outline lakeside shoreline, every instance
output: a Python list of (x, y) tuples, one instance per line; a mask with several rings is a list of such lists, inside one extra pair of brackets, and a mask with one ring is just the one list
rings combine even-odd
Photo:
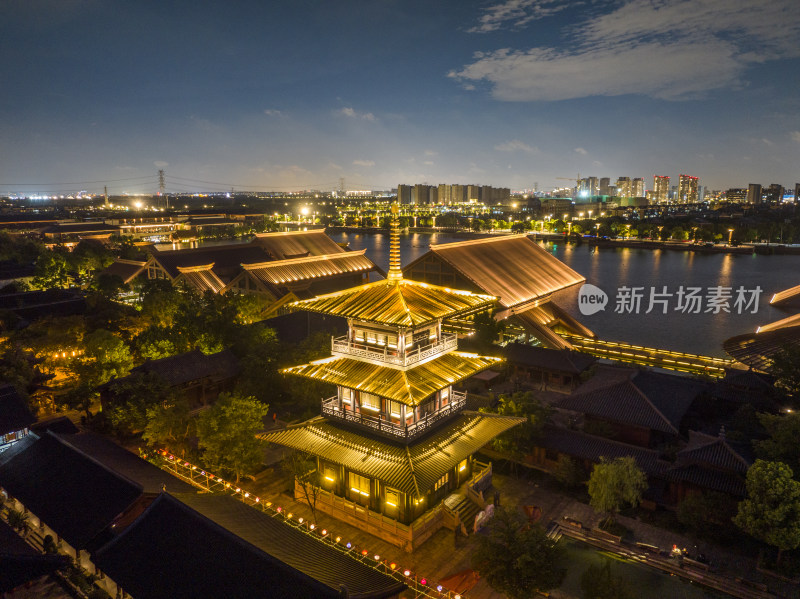
[[(720, 253), (770, 255), (800, 255), (800, 246), (781, 244), (747, 244), (732, 246), (725, 244), (704, 245), (689, 242), (628, 239), (606, 239), (593, 237), (567, 238), (563, 234), (543, 232), (525, 232), (536, 240), (549, 241), (561, 241), (576, 245), (586, 244), (606, 248), (613, 248), (617, 247), (656, 250), (689, 251), (703, 253)], [(427, 227), (411, 227), (404, 231), (408, 233), (445, 234), (452, 237), (470, 239), (509, 235), (514, 234), (510, 231), (494, 232), (478, 232)], [(381, 234), (388, 234), (390, 230), (378, 227), (357, 227), (337, 226), (325, 228), (328, 233)]]

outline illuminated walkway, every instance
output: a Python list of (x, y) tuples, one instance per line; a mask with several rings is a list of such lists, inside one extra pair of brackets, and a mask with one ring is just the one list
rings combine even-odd
[(625, 343), (593, 339), (566, 334), (561, 334), (573, 345), (576, 350), (603, 358), (647, 366), (656, 367), (695, 374), (703, 374), (715, 377), (724, 376), (726, 368), (731, 368), (735, 364), (733, 360), (638, 346)]

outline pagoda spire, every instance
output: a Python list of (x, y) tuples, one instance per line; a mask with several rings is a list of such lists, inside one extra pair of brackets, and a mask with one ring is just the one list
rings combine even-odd
[(387, 275), (387, 281), (395, 283), (403, 280), (403, 276), (401, 268), (400, 242), (399, 221), (399, 205), (395, 201), (391, 206), (390, 238), (389, 261), (389, 269)]

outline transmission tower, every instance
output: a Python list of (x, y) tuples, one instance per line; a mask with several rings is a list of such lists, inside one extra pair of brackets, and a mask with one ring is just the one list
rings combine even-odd
[(104, 186), (104, 204), (107, 208), (109, 202), (108, 201), (108, 197), (107, 186)]
[(168, 209), (168, 199), (165, 195), (165, 173), (163, 169), (159, 169), (158, 173), (159, 187), (159, 196), (165, 198), (165, 205)]

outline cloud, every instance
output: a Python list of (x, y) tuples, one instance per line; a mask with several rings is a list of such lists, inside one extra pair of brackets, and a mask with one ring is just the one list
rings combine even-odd
[(585, 149), (581, 147), (578, 147), (574, 149), (574, 153), (575, 152), (582, 155), (586, 155), (589, 153)]
[(529, 153), (534, 153), (539, 151), (538, 148), (533, 147), (519, 140), (512, 140), (494, 146), (495, 150), (503, 152), (512, 152), (521, 151)]
[(548, 101), (595, 96), (616, 96), (626, 94), (640, 94), (667, 100), (680, 100), (700, 97), (710, 90), (733, 88), (741, 85), (745, 69), (769, 60), (800, 57), (800, 46), (795, 42), (800, 34), (800, 15), (795, 0), (772, 0), (767, 3), (755, 3), (749, 0), (626, 0), (605, 14), (589, 16), (585, 21), (572, 23), (564, 35), (565, 43), (562, 47), (507, 48), (475, 54), (473, 62), (447, 74), (467, 87), (481, 81), (488, 82), (496, 99), (507, 101)]
[(335, 113), (350, 118), (367, 120), (373, 122), (377, 120), (373, 113), (369, 112), (358, 112), (351, 107), (345, 107)]
[(273, 109), (264, 109), (264, 114), (271, 117), (282, 117), (283, 113), (279, 110)]
[(154, 161), (153, 165), (160, 169), (169, 166), (169, 163), (164, 161)]
[(435, 163), (432, 161), (424, 161), (423, 164), (429, 166), (433, 166)]
[(520, 28), (532, 21), (541, 19), (556, 13), (569, 7), (568, 3), (561, 0), (507, 0), (503, 2), (486, 8), (483, 15), (479, 19), (479, 24), (467, 30), (471, 33), (487, 33), (506, 28)]
[(792, 141), (800, 143), (800, 131), (792, 131), (790, 134)]
[(430, 149), (426, 149), (424, 152), (424, 155), (427, 156), (437, 156), (439, 153), (436, 151)]
[(355, 160), (354, 159), (353, 164), (357, 166), (367, 167), (371, 167), (375, 165), (375, 162), (371, 160)]
[(766, 138), (761, 138), (760, 142), (761, 141), (764, 144), (768, 146), (773, 146), (774, 144), (775, 143)]

